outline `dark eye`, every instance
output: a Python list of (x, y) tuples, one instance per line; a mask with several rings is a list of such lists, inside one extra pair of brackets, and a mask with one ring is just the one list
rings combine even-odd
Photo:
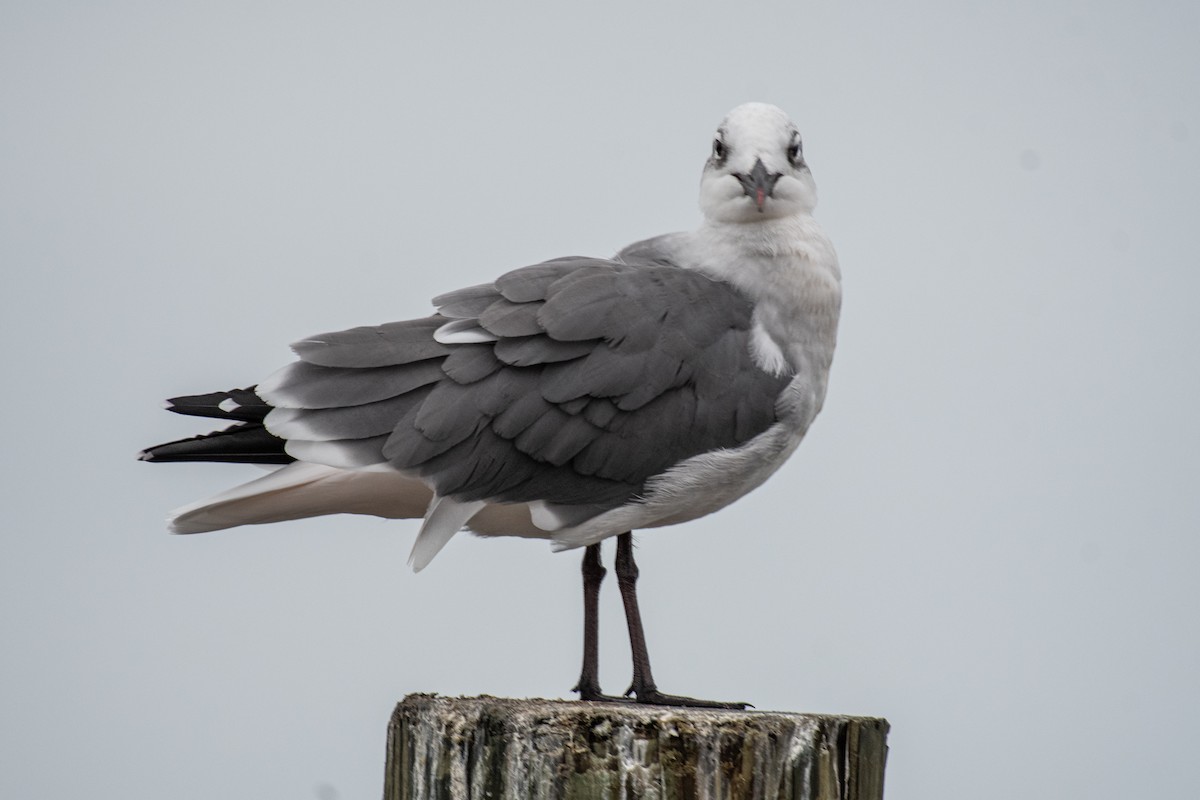
[(724, 160), (727, 151), (725, 146), (720, 139), (714, 139), (712, 151), (714, 159), (718, 161)]
[(799, 140), (795, 140), (787, 149), (787, 157), (793, 166), (800, 166), (803, 162), (801, 152), (801, 144)]

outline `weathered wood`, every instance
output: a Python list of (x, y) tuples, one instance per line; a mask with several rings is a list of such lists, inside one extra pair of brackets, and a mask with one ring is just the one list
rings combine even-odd
[(889, 723), (881, 719), (765, 712), (717, 711), (569, 701), (455, 698), (418, 694), (408, 696), (397, 707), (389, 725), (384, 800), (599, 800), (623, 798), (742, 800), (881, 800)]

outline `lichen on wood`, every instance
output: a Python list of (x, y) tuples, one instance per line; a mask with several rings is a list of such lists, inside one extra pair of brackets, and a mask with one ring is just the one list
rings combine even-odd
[(636, 706), (629, 704), (491, 698), (445, 698), (421, 694), (409, 696), (397, 706), (389, 725), (384, 800), (677, 800), (877, 800), (882, 797), (888, 723), (880, 719), (750, 711), (746, 712)]

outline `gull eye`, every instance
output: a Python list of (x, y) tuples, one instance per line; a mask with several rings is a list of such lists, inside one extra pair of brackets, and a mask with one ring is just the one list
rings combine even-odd
[(800, 167), (803, 163), (801, 152), (801, 144), (799, 139), (795, 139), (787, 150), (787, 156), (791, 164), (795, 167)]
[(714, 140), (712, 149), (713, 157), (718, 162), (722, 161), (725, 159), (727, 152), (726, 148), (723, 142), (719, 138)]

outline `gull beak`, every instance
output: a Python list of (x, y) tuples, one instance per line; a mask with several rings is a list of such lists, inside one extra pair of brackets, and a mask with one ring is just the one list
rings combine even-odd
[(781, 177), (781, 173), (769, 174), (761, 158), (758, 158), (749, 174), (733, 173), (734, 177), (741, 183), (745, 195), (753, 199), (759, 212), (763, 212), (766, 199), (772, 196), (776, 182)]

